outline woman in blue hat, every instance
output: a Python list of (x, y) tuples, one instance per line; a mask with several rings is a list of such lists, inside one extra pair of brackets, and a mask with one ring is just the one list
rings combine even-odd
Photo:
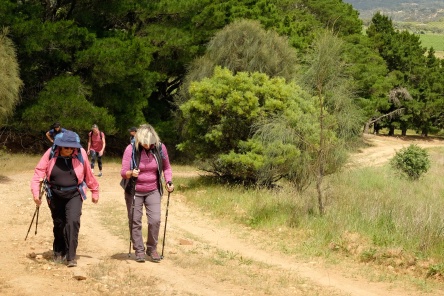
[(76, 255), (80, 225), (80, 219), (83, 200), (86, 199), (86, 193), (87, 188), (91, 190), (92, 194), (92, 202), (97, 204), (99, 197), (99, 184), (95, 178), (91, 170), (86, 151), (82, 148), (78, 135), (74, 132), (67, 130), (62, 135), (55, 138), (53, 147), (49, 148), (42, 157), (36, 167), (31, 183), (31, 189), (36, 205), (40, 206), (41, 202), (39, 195), (41, 179), (45, 181), (46, 187), (47, 200), (53, 221), (53, 228), (54, 240), (53, 244), (54, 260), (61, 263), (67, 260), (67, 267), (73, 267), (77, 266)]

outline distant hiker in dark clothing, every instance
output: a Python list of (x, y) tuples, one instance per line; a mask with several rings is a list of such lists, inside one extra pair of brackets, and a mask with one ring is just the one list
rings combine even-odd
[(96, 124), (92, 125), (92, 129), (89, 133), (88, 138), (88, 145), (87, 152), (91, 157), (91, 167), (93, 174), (94, 172), (95, 160), (97, 159), (98, 166), (99, 168), (99, 172), (98, 176), (101, 177), (102, 175), (102, 158), (105, 148), (106, 145), (105, 136), (103, 132), (101, 132)]
[(53, 229), (54, 239), (53, 244), (54, 262), (62, 263), (66, 258), (68, 267), (77, 267), (76, 254), (82, 209), (83, 200), (86, 199), (86, 192), (89, 188), (92, 193), (92, 202), (97, 204), (99, 197), (99, 185), (92, 173), (90, 168), (86, 151), (81, 147), (78, 135), (74, 132), (66, 130), (63, 134), (55, 139), (54, 146), (48, 149), (42, 157), (36, 167), (31, 183), (31, 191), (35, 202), (39, 207), (42, 201), (39, 198), (39, 194), (41, 179), (46, 185), (47, 203), (48, 203), (53, 221)]
[(62, 133), (66, 131), (66, 129), (62, 128), (59, 122), (55, 122), (50, 130), (46, 132), (46, 136), (50, 142), (54, 143), (54, 139), (57, 134)]
[[(146, 124), (139, 127), (135, 136), (135, 147), (134, 152), (137, 156), (138, 161), (134, 159), (133, 149), (134, 145), (131, 144), (125, 149), (122, 161), (121, 174), (123, 179), (137, 178), (135, 185), (135, 193), (133, 196), (125, 190), (125, 198), (127, 209), (128, 218), (132, 241), (135, 252), (137, 262), (145, 262), (145, 252), (153, 262), (159, 262), (161, 259), (157, 251), (158, 238), (161, 220), (161, 197), (163, 192), (162, 177), (162, 173), (166, 183), (166, 189), (170, 192), (174, 191), (174, 186), (172, 182), (172, 173), (167, 151), (166, 147), (161, 143), (157, 134), (152, 126)], [(142, 223), (143, 207), (145, 207), (148, 223), (148, 235), (145, 249), (143, 241), (142, 230)]]
[(130, 127), (132, 128), (128, 129), (128, 131), (130, 134), (130, 142), (133, 143), (135, 142), (135, 135), (137, 131), (137, 128), (135, 127)]

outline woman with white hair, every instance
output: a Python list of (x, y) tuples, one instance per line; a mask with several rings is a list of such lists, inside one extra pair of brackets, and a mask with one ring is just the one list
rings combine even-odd
[[(163, 191), (162, 182), (162, 173), (166, 184), (166, 188), (169, 193), (175, 189), (172, 180), (172, 172), (166, 147), (161, 143), (159, 138), (153, 127), (147, 123), (139, 127), (135, 136), (135, 143), (128, 145), (124, 152), (122, 160), (121, 174), (122, 178), (127, 179), (133, 178), (136, 179), (134, 193), (125, 190), (125, 197), (132, 242), (136, 257), (136, 262), (145, 262), (145, 254), (148, 255), (152, 262), (160, 262), (161, 259), (157, 251), (158, 237), (160, 229), (161, 217), (161, 199)], [(144, 205), (148, 221), (148, 234), (145, 250), (142, 234), (142, 218)]]

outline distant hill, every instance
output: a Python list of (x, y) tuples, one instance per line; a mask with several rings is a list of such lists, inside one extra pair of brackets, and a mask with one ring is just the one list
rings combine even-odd
[(426, 22), (444, 20), (444, 0), (343, 0), (343, 2), (351, 4), (355, 9), (359, 11), (361, 19), (368, 20), (378, 11), (390, 17), (395, 21), (412, 22)]

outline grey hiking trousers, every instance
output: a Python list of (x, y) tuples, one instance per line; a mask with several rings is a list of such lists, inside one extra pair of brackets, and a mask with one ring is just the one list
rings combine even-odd
[(142, 233), (142, 225), (143, 205), (145, 208), (148, 224), (148, 230), (146, 246), (146, 253), (149, 254), (157, 248), (159, 231), (161, 222), (161, 197), (158, 189), (150, 192), (142, 192), (136, 191), (135, 196), (128, 195), (125, 191), (125, 199), (127, 208), (129, 228), (131, 228), (132, 207), (133, 199), (134, 197), (134, 212), (132, 230), (132, 237), (133, 249), (137, 256), (144, 256), (145, 252)]

